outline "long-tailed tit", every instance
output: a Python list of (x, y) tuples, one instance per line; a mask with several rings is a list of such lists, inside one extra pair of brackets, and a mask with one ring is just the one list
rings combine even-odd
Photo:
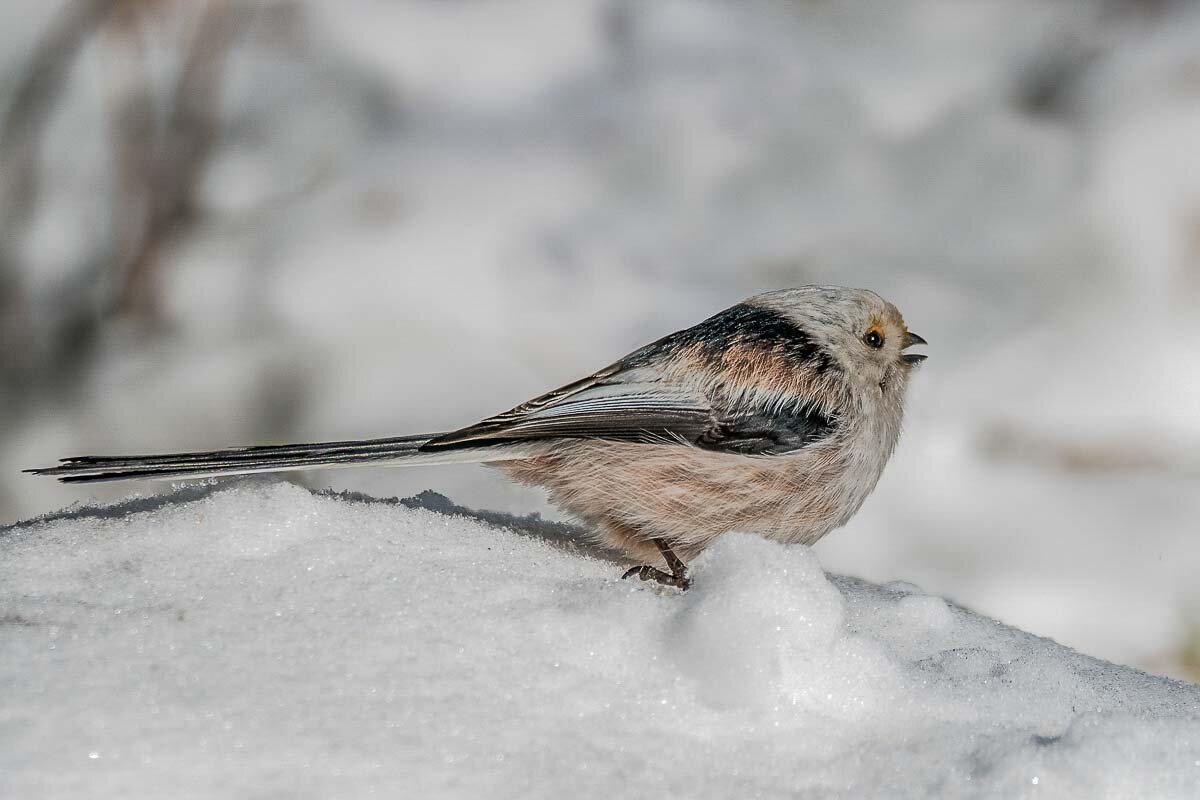
[(899, 436), (909, 372), (926, 357), (904, 351), (927, 342), (908, 330), (896, 306), (866, 290), (812, 286), (761, 294), (637, 350), (604, 369), (501, 414), (452, 432), (373, 440), (250, 447), (210, 452), (147, 456), (89, 456), (64, 459), (59, 466), (29, 471), (69, 482), (188, 478), (372, 464), (397, 465), (479, 462), (496, 467), (515, 481), (544, 487), (559, 507), (593, 525), (597, 538), (637, 559), (667, 567), (639, 566), (626, 573), (685, 589), (690, 583), (684, 563), (728, 530), (749, 531), (777, 541), (811, 544), (852, 517), (875, 486)]

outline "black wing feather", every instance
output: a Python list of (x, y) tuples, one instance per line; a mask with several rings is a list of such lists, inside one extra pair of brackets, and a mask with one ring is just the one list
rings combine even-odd
[(837, 417), (826, 416), (812, 409), (798, 413), (770, 413), (761, 411), (713, 420), (711, 425), (693, 443), (705, 449), (749, 455), (781, 455), (812, 445), (830, 436), (837, 427)]
[(715, 451), (752, 455), (782, 455), (813, 444), (831, 435), (837, 426), (837, 419), (812, 409), (804, 410), (730, 407), (706, 398), (690, 397), (671, 387), (661, 387), (661, 392), (589, 397), (585, 390), (551, 404), (541, 403), (534, 412), (521, 415), (510, 412), (433, 440), (420, 447), (422, 451), (433, 452), (470, 447), (483, 447), (525, 441), (565, 439), (591, 439), (647, 443), (675, 442)]

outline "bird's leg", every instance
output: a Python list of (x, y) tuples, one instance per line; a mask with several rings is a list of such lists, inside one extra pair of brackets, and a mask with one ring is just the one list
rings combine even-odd
[(655, 538), (653, 542), (657, 546), (670, 570), (670, 574), (657, 568), (646, 565), (634, 567), (627, 571), (622, 577), (623, 580), (636, 575), (643, 580), (653, 580), (665, 585), (674, 586), (684, 590), (689, 589), (690, 583), (686, 566), (663, 540)]

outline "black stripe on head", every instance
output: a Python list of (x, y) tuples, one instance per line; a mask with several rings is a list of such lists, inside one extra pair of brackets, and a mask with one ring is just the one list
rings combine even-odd
[(835, 359), (805, 331), (782, 313), (769, 309), (743, 303), (734, 306), (692, 327), (667, 336), (631, 354), (621, 365), (626, 368), (636, 368), (670, 356), (684, 349), (699, 348), (707, 358), (717, 360), (726, 351), (735, 346), (740, 346), (774, 351), (776, 355), (784, 358), (796, 369), (807, 368), (820, 375), (836, 367)]

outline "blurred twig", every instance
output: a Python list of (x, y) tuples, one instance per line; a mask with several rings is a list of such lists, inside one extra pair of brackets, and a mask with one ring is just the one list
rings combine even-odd
[(114, 7), (114, 0), (77, 0), (64, 6), (35, 49), (29, 64), (17, 87), (0, 129), (0, 342), (0, 375), (16, 374), (15, 386), (22, 386), (21, 378), (37, 360), (29, 301), (20, 280), (19, 247), (36, 211), (40, 194), (38, 174), (40, 144), (49, 121), (65, 88), (77, 55), (93, 32), (102, 24)]
[[(87, 350), (103, 317), (113, 314), (154, 322), (160, 317), (158, 274), (163, 254), (194, 223), (197, 191), (219, 135), (221, 89), (227, 60), (238, 26), (234, 11), (246, 6), (233, 0), (208, 0), (190, 6), (197, 24), (184, 49), (181, 66), (165, 97), (155, 91), (145, 59), (143, 39), (148, 18), (182, 8), (164, 0), (81, 0), (66, 4), (37, 45), (0, 128), (0, 342), (0, 380), (27, 389), (37, 365), (60, 364)], [(107, 251), (87, 256), (97, 266), (81, 278), (68, 279), (40, 313), (22, 282), (22, 247), (38, 215), (42, 191), (40, 148), (48, 126), (61, 102), (80, 52), (98, 34), (104, 34), (114, 81), (112, 124), (116, 189), (112, 194), (111, 244)], [(165, 113), (156, 115), (158, 101)]]
[(89, 36), (103, 23), (116, 4), (115, 0), (78, 0), (65, 6), (37, 47), (22, 79), (18, 82), (14, 97), (0, 128), (0, 203), (0, 225), (6, 229), (27, 224), (37, 203), (39, 190), (37, 175), (38, 151), (43, 132), (63, 91), (76, 57)]
[(114, 286), (126, 283), (127, 265), (133, 262), (141, 251), (144, 234), (151, 224), (151, 198), (154, 192), (155, 101), (143, 39), (143, 11), (138, 0), (120, 2), (105, 32), (111, 44), (106, 50), (110, 68), (109, 104), (111, 108), (115, 177), (117, 187), (110, 200), (111, 254), (112, 272), (110, 285)]
[(128, 183), (143, 190), (145, 212), (140, 232), (117, 268), (119, 277), (111, 308), (117, 313), (155, 321), (159, 314), (158, 271), (164, 249), (187, 232), (186, 228), (195, 221), (195, 195), (218, 138), (220, 93), (226, 60), (234, 41), (234, 22), (231, 4), (226, 0), (210, 0), (205, 5), (170, 99), (171, 110), (157, 148), (144, 141), (151, 128), (145, 118), (151, 109), (139, 102), (126, 112), (123, 133), (127, 134), (120, 158)]

